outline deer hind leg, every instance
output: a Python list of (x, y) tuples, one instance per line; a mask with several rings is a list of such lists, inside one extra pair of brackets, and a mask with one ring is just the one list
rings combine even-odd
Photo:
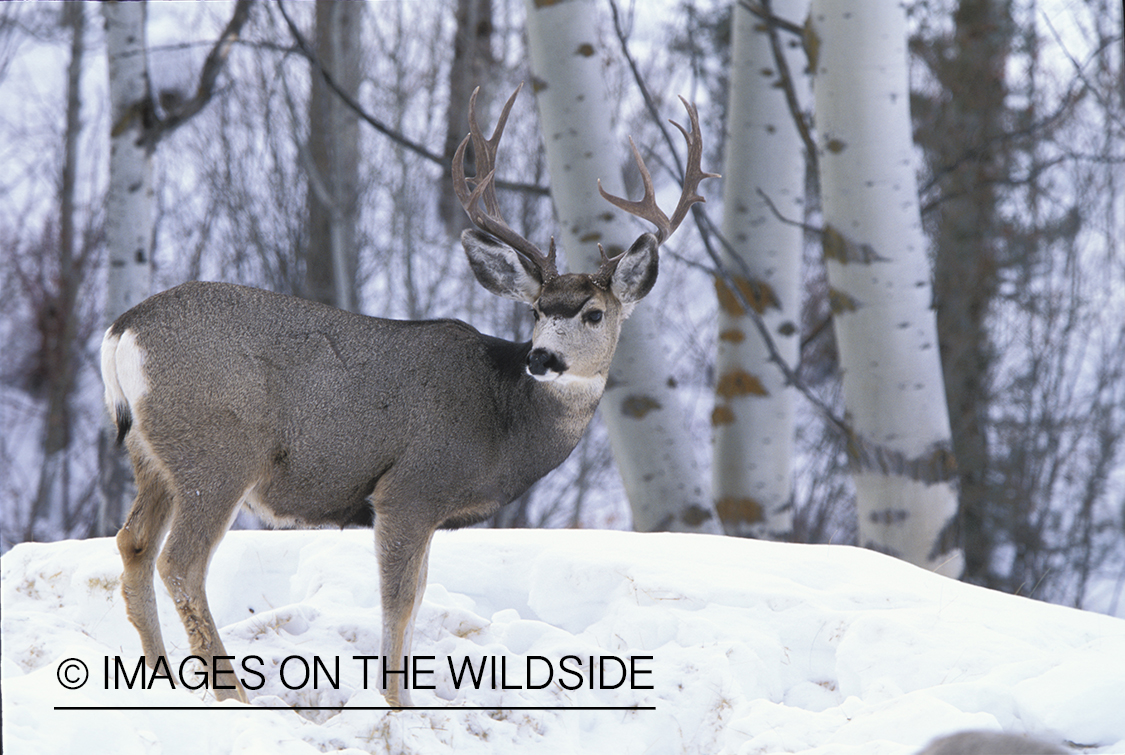
[(216, 656), (228, 656), (210, 611), (205, 592), (205, 581), (211, 555), (228, 528), (240, 499), (238, 495), (222, 495), (214, 492), (192, 490), (184, 495), (178, 493), (170, 533), (157, 563), (161, 576), (173, 599), (188, 636), (192, 654), (204, 658), (210, 677), (226, 686), (233, 680), (234, 689), (215, 688), (213, 692), (217, 700), (234, 699), (248, 702), (245, 690), (235, 676), (229, 660), (216, 660)]
[[(376, 552), (379, 560), (383, 626), (381, 650), (382, 660), (388, 669), (400, 670), (409, 668), (406, 656), (410, 656), (414, 620), (424, 592), (428, 563), (429, 547), (435, 527), (412, 522), (408, 517), (379, 513), (376, 518), (375, 527)], [(390, 673), (381, 676), (380, 685), (387, 703), (392, 706), (408, 707), (412, 705), (409, 689), (403, 684), (406, 673)]]
[(159, 657), (166, 655), (160, 627), (153, 586), (153, 567), (163, 536), (167, 532), (172, 506), (172, 498), (166, 483), (152, 468), (142, 464), (135, 465), (138, 493), (126, 522), (116, 536), (116, 542), (123, 562), (122, 591), (128, 617), (139, 633), (146, 662), (151, 667), (155, 667)]
[(407, 619), (403, 642), (404, 652), (409, 655), (411, 651), (413, 640), (413, 632), (418, 611), (423, 599), (428, 578), (428, 562), (433, 533), (431, 532), (425, 543), (425, 548), (421, 558), (421, 564), (416, 583), (416, 589), (409, 619)]

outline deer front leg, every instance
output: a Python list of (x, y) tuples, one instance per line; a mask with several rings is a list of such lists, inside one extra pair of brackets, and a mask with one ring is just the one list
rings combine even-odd
[[(379, 564), (383, 622), (381, 648), (380, 687), (388, 704), (397, 707), (410, 707), (412, 702), (408, 687), (404, 683), (408, 671), (414, 620), (424, 592), (428, 563), (428, 554), (434, 528), (413, 523), (406, 517), (397, 517), (392, 514), (378, 513), (375, 524), (375, 543)], [(384, 666), (390, 673), (383, 673)]]

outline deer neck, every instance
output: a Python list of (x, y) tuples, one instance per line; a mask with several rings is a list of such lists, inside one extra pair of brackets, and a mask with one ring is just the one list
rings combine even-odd
[(579, 377), (565, 374), (552, 381), (540, 381), (529, 375), (525, 377), (535, 382), (533, 389), (542, 394), (544, 402), (549, 402), (559, 414), (558, 427), (563, 437), (573, 440), (571, 448), (576, 444), (592, 419), (606, 385), (606, 378), (604, 374), (599, 374), (593, 377)]
[(606, 385), (605, 374), (584, 378), (564, 374), (555, 380), (541, 381), (527, 373), (526, 365), (531, 343), (514, 343), (485, 336), (484, 338), (502, 376), (496, 399), (506, 420), (508, 432), (519, 440), (512, 445), (518, 448), (533, 449), (542, 456), (541, 462), (533, 465), (544, 469), (542, 474), (560, 464), (577, 444), (593, 416)]

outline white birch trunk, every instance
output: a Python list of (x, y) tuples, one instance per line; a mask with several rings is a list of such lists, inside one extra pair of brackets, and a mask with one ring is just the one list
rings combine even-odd
[[(727, 265), (747, 301), (762, 316), (782, 357), (794, 368), (799, 360), (802, 229), (779, 220), (769, 207), (766, 197), (788, 218), (804, 216), (804, 165), (802, 143), (782, 89), (777, 86), (779, 74), (765, 25), (738, 2), (733, 3), (733, 43), (725, 161), (723, 234), (743, 264), (728, 260)], [(786, 540), (792, 529), (795, 388), (786, 386), (782, 373), (769, 360), (769, 351), (738, 300), (720, 279), (715, 279), (719, 298), (716, 396), (712, 419), (714, 434), (713, 487), (718, 513), (727, 534)], [(806, 16), (807, 0), (773, 3), (775, 14), (798, 21)], [(789, 70), (801, 71), (800, 61), (793, 60)]]
[[(152, 165), (152, 147), (145, 121), (150, 105), (145, 36), (146, 3), (117, 1), (102, 4), (105, 21), (111, 115), (109, 180), (106, 199), (107, 293), (104, 315), (106, 327), (120, 315), (149, 295), (151, 286), (151, 257), (154, 234), (154, 195)], [(111, 427), (107, 416), (99, 437), (99, 504), (97, 534), (105, 536), (117, 530), (133, 492), (131, 478), (123, 450), (114, 446), (115, 429)]]
[(145, 2), (106, 2), (103, 7), (106, 23), (106, 48), (108, 61), (111, 116), (109, 183), (106, 201), (106, 231), (108, 255), (108, 290), (105, 314), (107, 326), (122, 313), (149, 295), (151, 282), (151, 248), (153, 240), (154, 198), (151, 157), (152, 149), (148, 143), (145, 122), (149, 88), (145, 46), (145, 28), (146, 6)]
[[(608, 193), (625, 195), (620, 161), (627, 146), (612, 134), (610, 115), (612, 110), (601, 70), (602, 60), (594, 22), (600, 10), (593, 0), (568, 0), (550, 3), (527, 0), (528, 31), (536, 93), (544, 136), (553, 197), (571, 270), (596, 271), (599, 259), (597, 243), (602, 243), (610, 255), (628, 248), (642, 230), (635, 222), (602, 199), (596, 190), (599, 177)], [(663, 359), (662, 335), (650, 313), (651, 302), (642, 301), (624, 326), (601, 406), (617, 464), (630, 500), (636, 531), (662, 530), (719, 533), (720, 529), (686, 425), (684, 414)]]
[(857, 493), (859, 543), (953, 577), (961, 574), (963, 555), (949, 542), (957, 504), (948, 419), (932, 301), (931, 278), (917, 195), (908, 90), (905, 13), (900, 3), (813, 0), (811, 18), (815, 102), (825, 230), (825, 252), (847, 409), (854, 433), (849, 449)]

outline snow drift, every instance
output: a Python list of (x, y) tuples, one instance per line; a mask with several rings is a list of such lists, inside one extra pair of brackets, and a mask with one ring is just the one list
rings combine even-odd
[[(120, 561), (112, 539), (19, 545), (2, 558), (4, 753), (315, 753), (319, 752), (492, 753), (790, 753), (901, 755), (915, 752), (936, 736), (967, 728), (1026, 733), (1095, 753), (1125, 753), (1125, 621), (963, 585), (877, 553), (845, 546), (790, 545), (701, 535), (471, 529), (437, 534), (432, 548), (429, 584), (413, 636), (419, 710), (386, 711), (377, 684), (379, 641), (379, 596), (372, 533), (365, 531), (232, 532), (219, 546), (211, 566), (207, 594), (237, 671), (253, 686), (251, 706), (215, 703), (204, 689), (193, 692), (138, 667), (141, 642), (127, 619), (119, 589)], [(176, 611), (158, 579), (158, 601), (172, 679), (215, 681), (194, 666)]]

